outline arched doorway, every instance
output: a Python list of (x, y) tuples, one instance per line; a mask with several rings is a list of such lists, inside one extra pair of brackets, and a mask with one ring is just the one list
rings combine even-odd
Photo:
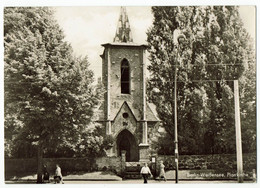
[(126, 151), (126, 161), (139, 161), (138, 148), (135, 138), (132, 133), (125, 129), (119, 133), (117, 137), (117, 152), (119, 157), (121, 155), (121, 151), (124, 150)]

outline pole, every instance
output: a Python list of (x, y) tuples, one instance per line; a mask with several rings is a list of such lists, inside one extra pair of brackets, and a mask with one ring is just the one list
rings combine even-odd
[[(174, 81), (175, 79), (174, 86), (174, 106), (175, 110), (174, 111), (175, 127), (175, 154), (176, 171), (175, 174), (176, 183), (178, 183), (178, 142), (177, 125), (177, 66), (175, 66), (175, 77)], [(177, 61), (176, 62), (177, 64)]]
[(238, 181), (239, 183), (243, 183), (243, 168), (242, 153), (242, 149), (241, 132), (240, 115), (239, 99), (239, 95), (238, 80), (234, 80), (234, 92), (235, 110), (235, 120), (236, 138), (236, 144), (237, 162), (237, 175)]

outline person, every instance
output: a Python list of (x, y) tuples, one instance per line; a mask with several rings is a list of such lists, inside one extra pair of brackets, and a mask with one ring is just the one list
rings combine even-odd
[(60, 166), (57, 164), (56, 165), (55, 175), (54, 178), (55, 184), (58, 183), (62, 182), (60, 183), (64, 184), (63, 180)]
[(160, 170), (159, 177), (159, 181), (162, 179), (164, 179), (164, 181), (167, 181), (165, 174), (165, 169), (164, 171), (165, 165), (164, 166), (163, 161), (160, 161)]
[(141, 169), (141, 172), (140, 172), (143, 177), (144, 181), (144, 183), (149, 183), (147, 182), (148, 178), (149, 173), (150, 174), (152, 178), (151, 170), (150, 172), (150, 170), (147, 164), (148, 163), (144, 163), (144, 165)]
[(50, 182), (48, 170), (47, 172), (47, 167), (45, 164), (43, 167), (43, 181), (46, 182), (44, 181)]

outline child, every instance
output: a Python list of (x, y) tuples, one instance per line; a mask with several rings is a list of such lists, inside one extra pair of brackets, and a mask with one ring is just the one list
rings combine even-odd
[(151, 171), (150, 170), (148, 166), (147, 167), (147, 163), (144, 163), (144, 166), (142, 168), (140, 173), (142, 174), (144, 181), (144, 183), (149, 183), (147, 181), (149, 173), (151, 176), (152, 177)]

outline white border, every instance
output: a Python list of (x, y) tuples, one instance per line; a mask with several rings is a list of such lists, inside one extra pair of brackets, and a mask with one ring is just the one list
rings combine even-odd
[[(0, 22), (1, 27), (0, 32), (1, 36), (0, 41), (1, 44), (0, 51), (1, 62), (0, 67), (1, 72), (0, 73), (0, 131), (0, 187), (19, 186), (25, 186), (23, 185), (8, 185), (4, 184), (4, 142), (3, 144), (4, 137), (4, 128), (3, 123), (4, 115), (3, 111), (4, 101), (3, 90), (4, 92), (3, 64), (4, 66), (3, 59), (3, 7), (12, 6), (123, 6), (156, 6), (154, 5), (160, 6), (181, 5), (185, 6), (192, 5), (255, 5), (258, 9), (260, 0), (224, 0), (181, 0), (178, 1), (174, 0), (112, 0), (2, 0), (0, 3), (1, 7), (0, 12), (1, 17)], [(233, 187), (242, 186), (257, 187), (259, 183), (256, 184), (199, 184), (195, 187), (209, 187), (207, 186), (215, 187), (224, 186)], [(80, 187), (120, 187), (123, 185), (117, 184), (96, 185), (90, 184), (78, 184), (75, 186)], [(161, 184), (158, 186), (163, 186), (167, 187), (174, 186), (180, 186), (184, 187), (195, 186), (194, 184), (190, 184), (166, 185)], [(256, 19), (256, 35), (258, 34), (258, 19)], [(258, 182), (259, 182), (260, 172), (258, 167)], [(54, 185), (57, 186), (63, 186), (68, 187), (72, 185)], [(133, 186), (133, 184), (125, 185), (122, 186), (127, 187)], [(260, 12), (256, 11), (257, 18), (259, 18), (259, 13)], [(256, 36), (256, 42), (258, 45), (259, 40)], [(259, 93), (258, 88), (257, 91), (257, 98), (259, 97)], [(258, 137), (260, 132), (258, 127), (257, 132)], [(260, 52), (256, 45), (257, 54)], [(257, 66), (257, 74), (259, 71), (259, 66)], [(29, 185), (32, 187), (35, 187), (39, 185)], [(259, 87), (259, 82), (257, 82), (257, 88)], [(155, 183), (153, 186), (148, 185), (146, 186), (155, 187)], [(257, 108), (259, 104), (258, 99), (257, 101)], [(257, 109), (257, 118), (259, 114)], [(47, 187), (46, 184), (42, 186)], [(257, 79), (258, 81), (258, 74)], [(258, 120), (257, 123), (258, 126)]]

